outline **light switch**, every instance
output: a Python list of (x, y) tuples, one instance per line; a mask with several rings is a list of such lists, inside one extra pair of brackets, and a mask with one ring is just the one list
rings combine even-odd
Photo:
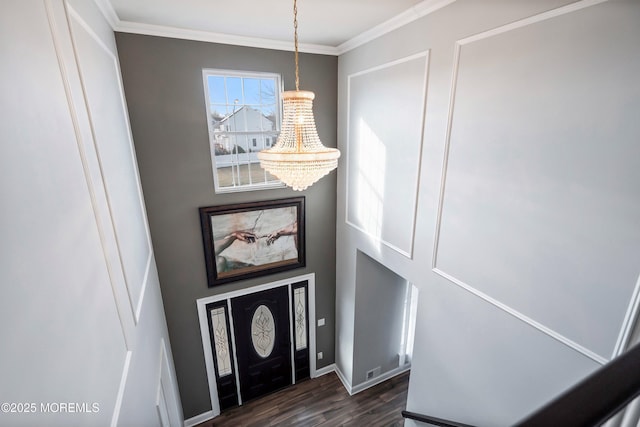
[(325, 318), (318, 319), (318, 323), (317, 321), (319, 327), (325, 325)]

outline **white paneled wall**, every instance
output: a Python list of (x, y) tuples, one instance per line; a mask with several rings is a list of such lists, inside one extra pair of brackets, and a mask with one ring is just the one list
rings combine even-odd
[(0, 78), (3, 96), (0, 101), (2, 143), (0, 147), (2, 255), (0, 259), (0, 337), (4, 346), (0, 356), (0, 401), (17, 404), (14, 411), (0, 413), (1, 425), (157, 425), (161, 390), (163, 425), (181, 426), (182, 418), (162, 303), (121, 81), (113, 32), (93, 2), (53, 0), (12, 1), (0, 5)]
[(384, 244), (409, 258), (412, 257), (418, 190), (418, 182), (415, 178), (420, 172), (428, 64), (428, 51), (348, 75), (348, 130), (347, 177), (346, 222), (369, 236), (376, 245)]
[(500, 0), (458, 0), (339, 56), (339, 148), (346, 154), (338, 171), (338, 219), (337, 231), (336, 366), (347, 378), (355, 381), (359, 338), (366, 328), (353, 327), (368, 288), (358, 284), (357, 253), (362, 252), (420, 288), (408, 410), (479, 426), (511, 425), (619, 353), (628, 339), (638, 307), (640, 239), (640, 121), (640, 87), (636, 81), (640, 71), (640, 3), (632, 0), (551, 0), (543, 2)]

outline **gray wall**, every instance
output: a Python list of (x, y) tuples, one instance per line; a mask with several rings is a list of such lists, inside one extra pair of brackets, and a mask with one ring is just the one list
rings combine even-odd
[[(316, 273), (316, 317), (326, 319), (326, 325), (317, 329), (317, 351), (322, 351), (326, 357), (317, 363), (319, 368), (334, 362), (335, 247), (336, 173), (330, 174), (303, 193), (306, 197), (306, 226), (307, 266), (303, 269), (211, 288), (207, 286), (198, 207), (289, 197), (302, 194), (289, 189), (268, 190), (227, 194), (214, 194), (202, 78), (202, 68), (273, 72), (282, 74), (285, 89), (292, 89), (294, 82), (293, 53), (130, 34), (117, 33), (116, 37), (136, 150), (149, 219), (185, 417), (189, 418), (211, 410), (195, 301), (199, 298), (310, 272)], [(300, 61), (301, 88), (315, 92), (314, 110), (319, 136), (325, 145), (336, 147), (337, 57), (301, 54)]]
[(407, 281), (362, 252), (358, 252), (356, 258), (356, 308), (354, 326), (356, 331), (354, 346), (354, 372), (353, 387), (367, 381), (366, 372), (380, 366), (380, 376), (399, 367), (399, 354), (403, 336), (404, 309), (406, 294)]
[[(510, 425), (616, 355), (627, 327), (626, 316), (639, 283), (640, 224), (640, 87), (635, 76), (640, 75), (640, 2), (634, 1), (577, 2), (571, 8), (537, 16), (573, 2), (567, 1), (459, 0), (339, 57), (339, 144), (349, 168), (338, 169), (338, 190), (336, 300), (336, 365), (349, 381), (358, 382), (356, 364), (360, 332), (354, 326), (363, 298), (356, 255), (360, 250), (417, 286), (420, 290), (411, 378), (407, 409), (480, 426)], [(388, 168), (397, 158), (382, 162), (369, 151), (359, 149), (362, 134), (377, 143), (388, 156), (396, 156), (394, 135), (416, 138), (405, 127), (396, 129), (406, 115), (419, 116), (424, 103), (426, 110), (417, 143), (401, 142), (411, 175), (400, 180), (397, 173), (384, 174), (375, 185), (380, 189), (394, 188), (406, 198), (403, 202), (378, 196), (375, 221), (356, 222), (358, 203), (385, 193), (364, 191), (357, 186), (372, 159)], [(427, 52), (426, 92), (421, 81), (406, 88), (407, 76), (417, 75), (404, 59)], [(368, 105), (405, 105), (370, 127), (376, 135), (353, 131), (376, 115)], [(358, 86), (373, 74), (381, 78), (384, 87), (367, 92)], [(403, 103), (407, 90), (423, 94), (423, 102)], [(409, 231), (413, 246), (396, 244), (395, 235)], [(415, 229), (405, 210), (415, 205)], [(385, 208), (385, 203), (406, 208), (401, 213)]]

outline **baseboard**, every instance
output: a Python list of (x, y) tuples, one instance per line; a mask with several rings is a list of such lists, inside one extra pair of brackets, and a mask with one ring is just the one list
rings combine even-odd
[(208, 421), (214, 418), (213, 413), (213, 411), (208, 411), (206, 412), (201, 414), (194, 417), (188, 419), (184, 421), (184, 427), (192, 427), (204, 422)]
[(349, 382), (344, 375), (340, 370), (338, 366), (336, 364), (335, 368), (335, 372), (342, 383), (344, 387), (349, 394), (349, 395), (353, 395), (352, 388), (351, 384)]
[(379, 376), (365, 382), (352, 387), (350, 394), (353, 395), (379, 384), (385, 381), (394, 377), (410, 370), (411, 366), (410, 364), (406, 364), (406, 365), (398, 367)]
[(321, 368), (316, 370), (313, 378), (316, 378), (327, 374), (335, 371), (336, 367), (335, 363), (333, 363)]

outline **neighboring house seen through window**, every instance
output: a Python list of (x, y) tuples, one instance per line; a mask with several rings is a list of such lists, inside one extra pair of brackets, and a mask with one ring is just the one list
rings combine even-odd
[(280, 76), (276, 74), (205, 69), (203, 72), (209, 133), (215, 189), (216, 192), (240, 191), (284, 186), (277, 178), (262, 169), (257, 158), (257, 152), (270, 147), (277, 138), (280, 128), (280, 101), (281, 83)]

